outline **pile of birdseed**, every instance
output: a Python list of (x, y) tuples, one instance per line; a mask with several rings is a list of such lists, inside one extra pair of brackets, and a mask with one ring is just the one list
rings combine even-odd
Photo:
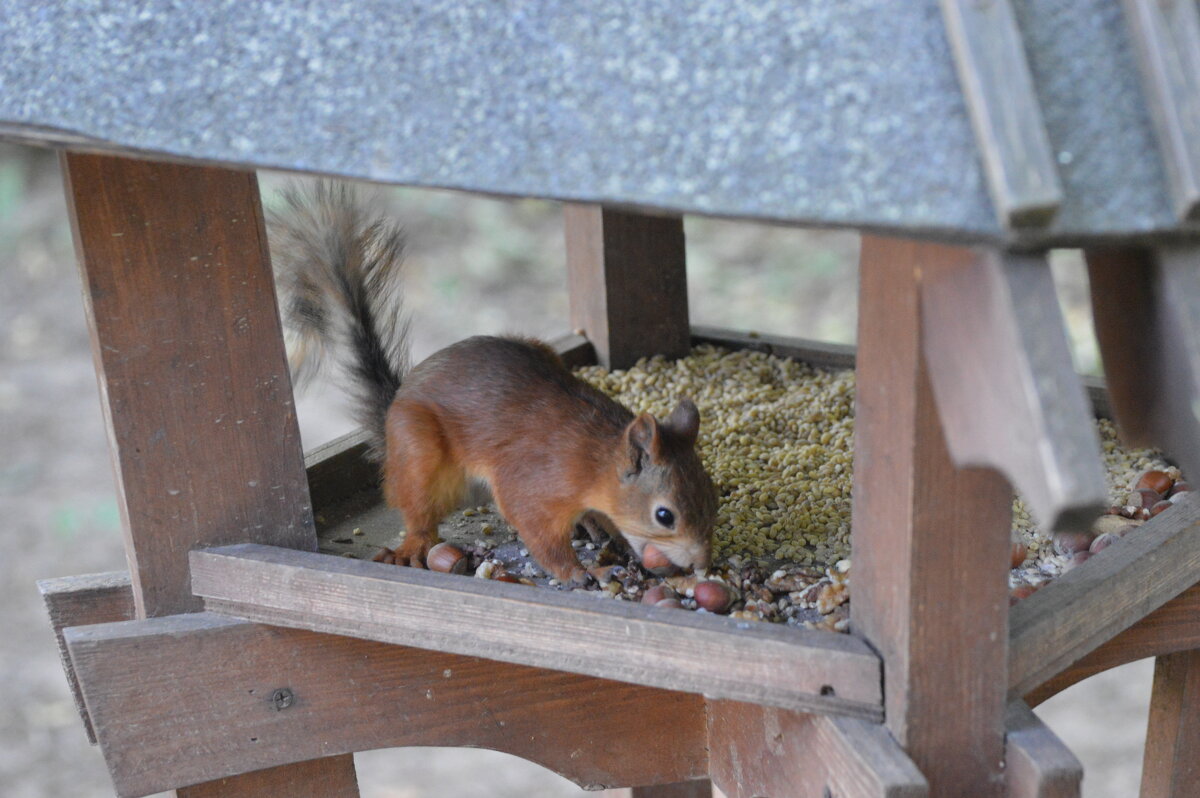
[[(575, 373), (635, 411), (667, 415), (681, 396), (695, 400), (701, 413), (700, 454), (718, 489), (720, 500), (717, 526), (714, 533), (714, 565), (737, 568), (751, 563), (768, 570), (789, 565), (823, 568), (849, 557), (855, 377), (853, 370), (829, 370), (750, 350), (730, 351), (704, 344), (687, 357), (673, 361), (658, 357), (643, 360), (629, 370), (609, 371), (597, 366), (578, 368)], [(1118, 443), (1113, 423), (1097, 420), (1112, 503), (1121, 504), (1142, 471), (1168, 468), (1160, 453), (1149, 449), (1127, 449)], [(1050, 536), (1036, 528), (1024, 503), (1018, 497), (1013, 504), (1013, 534), (1025, 543), (1031, 555), (1024, 565), (1051, 575), (1061, 572), (1062, 560), (1050, 544)]]

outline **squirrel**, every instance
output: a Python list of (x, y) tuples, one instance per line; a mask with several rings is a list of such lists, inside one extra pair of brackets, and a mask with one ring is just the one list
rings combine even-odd
[(423, 567), (430, 548), (439, 541), (437, 524), (460, 503), (470, 480), (485, 481), (501, 514), (515, 529), (537, 563), (565, 585), (580, 586), (592, 580), (571, 544), (577, 523), (595, 535), (595, 527), (620, 533), (640, 560), (650, 543), (679, 568), (708, 568), (717, 506), (716, 490), (696, 451), (700, 417), (693, 401), (684, 398), (665, 419), (633, 412), (571, 373), (548, 344), (529, 338), (477, 336), (452, 344), (410, 368), (399, 281), (406, 237), (400, 226), (372, 214), (350, 186), (322, 181), (306, 192), (293, 186), (284, 192), (284, 207), (268, 216), (271, 253), (279, 280), (298, 384), (320, 369), (332, 350), (347, 372), (359, 422), (367, 432), (369, 456), (381, 465), (384, 500), (403, 515), (407, 533), (394, 555), (397, 564)]

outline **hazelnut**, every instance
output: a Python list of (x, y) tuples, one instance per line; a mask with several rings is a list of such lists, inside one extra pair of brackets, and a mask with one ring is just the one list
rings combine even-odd
[(657, 605), (661, 601), (677, 598), (677, 594), (668, 586), (662, 584), (658, 584), (651, 587), (646, 590), (641, 599), (642, 603), (653, 604)]
[(646, 544), (642, 551), (642, 565), (646, 566), (646, 570), (653, 571), (662, 568), (672, 568), (671, 558), (666, 556), (659, 547), (652, 544)]
[(497, 571), (493, 577), (492, 576), (493, 581), (497, 581), (509, 583), (521, 583), (521, 580), (510, 573), (506, 571)]
[(1140, 494), (1140, 504), (1135, 506), (1148, 509), (1152, 507), (1163, 500), (1163, 495), (1156, 491), (1148, 489), (1141, 489), (1137, 492)]
[(1174, 481), (1169, 474), (1160, 470), (1150, 470), (1143, 473), (1139, 478), (1135, 486), (1137, 490), (1148, 489), (1160, 494), (1163, 494), (1170, 490)]
[(1088, 560), (1093, 555), (1088, 551), (1077, 551), (1072, 554), (1063, 567), (1063, 572), (1065, 573), (1074, 569)]
[(728, 611), (731, 600), (731, 594), (726, 585), (721, 582), (713, 580), (707, 580), (698, 583), (694, 589), (694, 597), (698, 606), (709, 612), (722, 614)]
[(654, 606), (659, 607), (682, 609), (683, 606), (680, 600), (676, 598), (666, 598), (655, 603)]
[(1172, 497), (1180, 493), (1190, 492), (1190, 484), (1181, 480), (1174, 484), (1168, 493), (1168, 497)]
[(430, 549), (426, 558), (426, 565), (431, 570), (446, 573), (465, 574), (469, 567), (469, 562), (465, 556), (463, 551), (449, 543), (443, 542), (437, 544)]
[(1010, 559), (1010, 566), (1015, 569), (1024, 563), (1028, 555), (1028, 550), (1025, 544), (1019, 540), (1013, 540), (1012, 543)]
[(1173, 502), (1164, 500), (1157, 503), (1148, 509), (1152, 518), (1167, 509), (1173, 506)]
[(1089, 550), (1090, 554), (1096, 554), (1114, 543), (1120, 539), (1120, 535), (1113, 532), (1106, 532), (1099, 535), (1093, 540)]
[(1066, 556), (1074, 553), (1087, 551), (1091, 544), (1093, 536), (1087, 532), (1073, 531), (1057, 532), (1053, 540), (1055, 551), (1060, 554)]

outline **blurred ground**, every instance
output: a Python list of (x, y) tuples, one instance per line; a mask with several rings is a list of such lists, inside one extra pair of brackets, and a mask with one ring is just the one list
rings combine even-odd
[[(0, 506), (4, 545), (0, 572), (0, 793), (11, 798), (111, 796), (111, 786), (98, 751), (88, 747), (59, 666), (56, 649), (34, 586), (36, 578), (125, 569), (116, 502), (57, 161), (51, 152), (0, 144)], [(379, 195), (411, 229), (407, 292), (418, 357), (461, 337), (480, 332), (511, 332), (547, 336), (567, 331), (564, 258), (559, 210), (553, 203), (486, 200), (448, 192), (386, 190)], [(697, 219), (687, 220), (690, 297), (694, 322), (848, 342), (854, 337), (856, 235)], [(1086, 763), (1085, 795), (1091, 798), (1123, 798), (1137, 794), (1150, 669), (1146, 662), (1104, 674), (1055, 698), (1038, 711)], [(357, 757), (364, 796), (378, 798), (565, 796), (583, 794), (568, 783), (534, 765), (488, 751), (410, 749), (372, 752)], [(1081, 370), (1096, 370), (1085, 289), (1077, 257), (1057, 255), (1054, 266)], [(335, 391), (324, 389), (303, 398), (299, 407), (304, 442), (309, 448), (349, 428)], [(280, 176), (263, 175), (264, 201), (271, 204)]]

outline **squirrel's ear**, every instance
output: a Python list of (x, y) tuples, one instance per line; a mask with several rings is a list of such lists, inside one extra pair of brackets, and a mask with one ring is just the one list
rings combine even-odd
[(647, 461), (657, 457), (660, 449), (660, 434), (658, 422), (651, 413), (641, 413), (627, 426), (625, 434), (628, 451), (628, 467), (625, 472), (625, 477), (630, 478), (639, 474)]
[(692, 400), (688, 398), (682, 398), (669, 416), (664, 420), (663, 425), (693, 446), (698, 434), (700, 421), (698, 409)]

